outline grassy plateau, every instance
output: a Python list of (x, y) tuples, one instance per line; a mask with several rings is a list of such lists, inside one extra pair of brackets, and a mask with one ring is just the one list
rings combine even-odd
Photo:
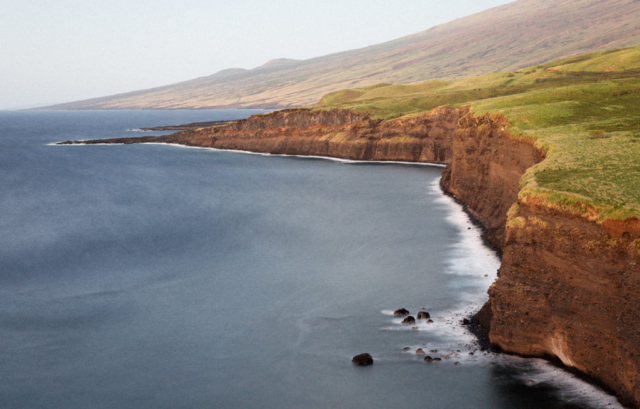
[(509, 119), (511, 133), (518, 137), (529, 138), (547, 154), (547, 159), (530, 169), (521, 180), (520, 200), (539, 199), (551, 206), (578, 213), (593, 220), (622, 219), (640, 216), (640, 47), (609, 50), (583, 55), (509, 72), (500, 72), (451, 81), (434, 80), (411, 85), (380, 84), (335, 92), (325, 96), (315, 109), (344, 108), (368, 112), (377, 118), (388, 119), (417, 114), (441, 106), (471, 106), (474, 114), (502, 114)]

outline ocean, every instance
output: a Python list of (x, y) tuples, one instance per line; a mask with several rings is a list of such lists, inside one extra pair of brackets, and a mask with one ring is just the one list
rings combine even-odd
[[(272, 156), (158, 145), (51, 146), (57, 141), (123, 137), (142, 127), (242, 118), (259, 111), (222, 110), (212, 111), (0, 112), (0, 399), (1, 408), (498, 408), (581, 408), (620, 407), (615, 398), (545, 361), (481, 352), (460, 321), (483, 304), (500, 262), (460, 206), (440, 192), (441, 166), (357, 163), (322, 159)], [(391, 312), (400, 308), (429, 312), (434, 322), (405, 325)], [(372, 353), (375, 363), (368, 367), (353, 366), (350, 358), (362, 352)], [(419, 348), (443, 361), (427, 363), (415, 351)]]

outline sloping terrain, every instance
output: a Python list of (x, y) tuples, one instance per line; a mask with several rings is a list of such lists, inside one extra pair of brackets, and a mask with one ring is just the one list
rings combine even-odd
[(302, 61), (279, 59), (252, 70), (232, 69), (222, 71), (213, 75), (163, 87), (53, 106), (46, 109), (194, 109), (217, 108), (278, 108), (316, 104), (323, 95), (341, 89), (362, 87), (379, 83), (408, 84), (435, 78), (454, 79), (494, 72), (513, 70), (583, 53), (613, 48), (640, 45), (640, 0), (520, 0), (387, 43)]
[(511, 132), (535, 141), (539, 147), (547, 152), (547, 160), (529, 170), (524, 180), (521, 194), (543, 199), (557, 207), (579, 212), (592, 219), (622, 218), (640, 215), (640, 63), (640, 48), (636, 47), (594, 53), (507, 73), (496, 73), (452, 81), (435, 80), (411, 85), (382, 85), (336, 92), (326, 96), (316, 109), (331, 109), (340, 108), (369, 113), (375, 118), (387, 119), (410, 114), (419, 115), (423, 112), (440, 106), (472, 106), (472, 112), (479, 114), (503, 114), (509, 121)]

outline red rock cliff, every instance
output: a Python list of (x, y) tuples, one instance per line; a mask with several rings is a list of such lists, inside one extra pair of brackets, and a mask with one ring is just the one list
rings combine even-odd
[(508, 352), (529, 356), (556, 357), (564, 364), (590, 376), (617, 393), (623, 402), (636, 407), (640, 405), (640, 289), (640, 246), (634, 241), (640, 237), (640, 225), (637, 221), (594, 223), (580, 216), (553, 209), (533, 199), (520, 203), (507, 228), (499, 279), (489, 290), (493, 316), (491, 323), (490, 339), (493, 344)]
[(446, 191), (462, 201), (476, 218), (480, 220), (487, 230), (487, 239), (497, 248), (501, 250), (503, 246), (508, 209), (517, 201), (520, 179), (528, 168), (543, 160), (544, 156), (530, 141), (514, 137), (508, 133), (508, 122), (504, 117), (487, 115), (480, 117), (469, 115), (460, 120), (459, 128), (454, 137), (452, 160), (443, 175), (442, 185)]
[[(640, 406), (640, 246), (640, 224), (637, 219), (599, 223), (588, 220), (581, 216), (557, 210), (536, 200), (524, 198), (518, 201), (519, 181), (527, 169), (544, 159), (543, 154), (529, 141), (509, 135), (505, 118), (487, 116), (479, 118), (469, 116), (460, 121), (460, 128), (454, 137), (452, 160), (443, 175), (443, 187), (460, 200), (480, 219), (487, 229), (488, 240), (503, 252), (499, 278), (489, 290), (492, 317), (490, 325), (490, 342), (508, 353), (556, 359), (598, 381), (617, 394), (623, 403), (636, 407)], [(509, 220), (506, 214), (514, 203)]]
[(156, 139), (157, 142), (165, 142), (207, 147), (277, 154), (327, 156), (346, 159), (364, 160), (432, 162), (449, 162), (452, 152), (451, 137), (457, 128), (459, 119), (468, 113), (468, 109), (438, 109), (424, 115), (387, 121), (371, 120), (368, 115), (342, 110), (320, 111), (311, 111), (307, 109), (292, 109), (256, 116), (224, 126), (184, 132)]

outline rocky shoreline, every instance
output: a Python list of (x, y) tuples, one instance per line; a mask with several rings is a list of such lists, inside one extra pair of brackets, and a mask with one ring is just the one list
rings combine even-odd
[(640, 314), (640, 249), (636, 244), (640, 238), (640, 223), (635, 219), (599, 223), (552, 208), (543, 203), (519, 195), (521, 178), (528, 169), (545, 159), (545, 153), (536, 147), (532, 141), (512, 135), (508, 129), (508, 121), (503, 116), (474, 116), (465, 108), (439, 108), (424, 114), (385, 121), (372, 119), (366, 114), (343, 110), (315, 111), (307, 109), (292, 109), (274, 112), (207, 128), (194, 127), (179, 133), (157, 137), (127, 138), (73, 142), (67, 141), (62, 144), (131, 143), (165, 143), (276, 154), (336, 157), (341, 159), (448, 163), (443, 173), (442, 184), (444, 191), (464, 204), (466, 209), (484, 228), (487, 241), (503, 255), (498, 279), (489, 290), (490, 301), (476, 318), (487, 329), (491, 346), (509, 353), (555, 360), (601, 384), (615, 393), (624, 404), (640, 407), (640, 328), (636, 325)]

